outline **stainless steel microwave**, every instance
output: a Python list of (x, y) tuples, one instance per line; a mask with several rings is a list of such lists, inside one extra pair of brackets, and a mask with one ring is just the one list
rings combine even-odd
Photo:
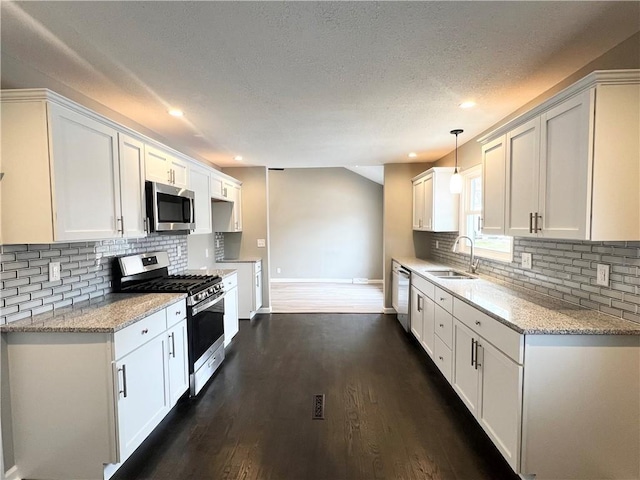
[(147, 214), (149, 221), (149, 226), (151, 231), (162, 232), (187, 233), (195, 229), (194, 206), (194, 201), (195, 195), (193, 191), (186, 189), (154, 182), (147, 181), (145, 185), (146, 192)]

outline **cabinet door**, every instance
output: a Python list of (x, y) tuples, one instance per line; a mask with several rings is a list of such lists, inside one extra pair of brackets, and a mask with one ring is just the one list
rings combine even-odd
[(116, 363), (117, 409), (117, 416), (119, 443), (119, 457), (121, 463), (136, 449), (168, 412), (169, 408), (168, 389), (166, 383), (165, 371), (167, 363), (166, 337), (163, 333), (125, 356)]
[(497, 235), (504, 235), (505, 231), (505, 183), (506, 153), (505, 136), (502, 136), (497, 139), (487, 144), (482, 147), (483, 180), (482, 197), (483, 207), (481, 225), (482, 232), (486, 234)]
[(413, 230), (422, 230), (424, 226), (423, 224), (424, 216), (424, 178), (413, 182)]
[(426, 295), (423, 295), (423, 310), (422, 314), (423, 321), (422, 338), (421, 342), (423, 347), (432, 358), (434, 357), (435, 341), (435, 310), (436, 306), (434, 301)]
[(210, 184), (211, 196), (214, 198), (221, 199), (225, 198), (224, 191), (223, 181), (221, 177), (218, 176), (214, 173), (210, 173)]
[(191, 167), (190, 176), (190, 189), (195, 192), (194, 211), (195, 209), (195, 229), (193, 234), (208, 234), (212, 232), (210, 183), (210, 179), (208, 171), (195, 167)]
[(118, 134), (119, 142), (120, 195), (122, 212), (122, 228), (124, 237), (142, 237), (146, 235), (146, 211), (144, 182), (145, 176), (144, 142), (124, 134)]
[(254, 278), (255, 294), (254, 311), (256, 311), (262, 307), (263, 298), (262, 297), (262, 275), (261, 271), (254, 274)]
[(453, 373), (453, 380), (452, 384), (455, 390), (474, 416), (477, 416), (478, 409), (479, 387), (479, 372), (472, 360), (475, 359), (475, 342), (477, 338), (472, 331), (457, 320), (454, 320), (454, 350)]
[(224, 317), (224, 334), (225, 338), (224, 343), (225, 347), (230, 343), (233, 338), (239, 331), (238, 308), (238, 290), (237, 287), (229, 290), (225, 292), (224, 306), (225, 310)]
[(481, 398), (480, 407), (477, 413), (477, 419), (486, 432), (511, 466), (515, 471), (519, 471), (521, 429), (523, 368), (481, 338), (478, 350), (479, 361), (481, 373)]
[(53, 182), (55, 240), (79, 240), (106, 239), (120, 236), (120, 185), (117, 154), (118, 142), (116, 130), (90, 118), (57, 105), (49, 104), (51, 136), (51, 146), (53, 173)]
[(589, 149), (589, 131), (592, 112), (589, 89), (575, 97), (571, 98), (545, 113), (541, 116), (540, 181), (539, 212), (542, 217), (537, 226), (542, 227), (541, 236), (553, 238), (580, 239), (588, 239), (587, 226), (591, 213), (591, 206), (589, 186), (590, 178)]
[(429, 231), (433, 229), (434, 209), (434, 184), (433, 177), (434, 176), (430, 175), (425, 178), (424, 183), (424, 217), (423, 221), (424, 229)]
[(235, 231), (242, 231), (242, 189), (240, 185), (234, 185), (234, 203), (233, 210), (235, 226)]
[(168, 351), (168, 383), (170, 408), (174, 406), (180, 397), (186, 392), (189, 387), (189, 375), (188, 371), (186, 319), (173, 326), (167, 333)]
[(184, 188), (188, 188), (189, 182), (189, 169), (187, 163), (177, 158), (170, 156), (170, 162), (171, 168), (173, 171), (173, 180), (172, 184), (177, 187)]
[(154, 147), (147, 145), (145, 149), (145, 166), (146, 180), (150, 181), (159, 182), (165, 184), (173, 184), (172, 162), (170, 155), (166, 152)]
[(530, 216), (538, 211), (539, 171), (539, 146), (540, 118), (538, 117), (520, 126), (507, 134), (506, 193), (506, 234), (512, 236), (537, 236), (537, 234), (530, 231)]
[(412, 286), (411, 287), (411, 299), (410, 303), (411, 307), (410, 312), (410, 325), (411, 331), (415, 338), (422, 344), (423, 320), (424, 296), (419, 290)]

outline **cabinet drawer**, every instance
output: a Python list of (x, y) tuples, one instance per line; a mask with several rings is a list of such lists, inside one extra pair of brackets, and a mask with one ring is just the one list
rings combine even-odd
[(233, 273), (233, 274), (228, 275), (223, 278), (224, 291), (227, 292), (236, 287), (237, 287), (238, 283), (238, 277), (237, 273)]
[(513, 360), (520, 364), (523, 364), (523, 344), (524, 336), (514, 330), (474, 308), (466, 303), (456, 298), (454, 301), (454, 316), (472, 330), (499, 349)]
[(411, 284), (429, 298), (434, 299), (435, 286), (430, 282), (416, 274), (412, 273), (411, 276)]
[(166, 319), (166, 311), (163, 309), (121, 330), (114, 333), (114, 344), (115, 358), (118, 359), (144, 344), (158, 335), (166, 331), (167, 326)]
[(453, 316), (442, 308), (436, 305), (435, 308), (435, 332), (446, 345), (450, 348), (452, 348), (453, 334)]
[(185, 318), (186, 318), (186, 301), (182, 300), (166, 308), (167, 327), (169, 328)]
[(437, 335), (435, 338), (434, 356), (434, 360), (437, 366), (443, 374), (449, 383), (451, 383), (452, 361), (452, 350), (446, 345), (443, 342)]
[(453, 297), (452, 295), (437, 287), (435, 287), (435, 297), (434, 299), (437, 305), (441, 306), (445, 310), (450, 313), (453, 313)]

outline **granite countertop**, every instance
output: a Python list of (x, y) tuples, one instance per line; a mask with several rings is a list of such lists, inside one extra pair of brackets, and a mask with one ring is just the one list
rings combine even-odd
[(232, 259), (225, 259), (215, 262), (218, 263), (254, 263), (259, 261), (263, 261), (261, 257), (242, 257), (244, 258)]
[(237, 270), (233, 269), (224, 269), (206, 268), (201, 269), (190, 269), (184, 272), (188, 274), (199, 275), (217, 275), (224, 279), (227, 276), (237, 272)]
[(449, 269), (461, 271), (461, 269), (438, 263), (410, 257), (393, 257), (395, 261), (463, 301), (467, 303), (520, 333), (527, 334), (575, 334), (608, 335), (640, 335), (640, 324), (629, 321), (593, 310), (524, 288), (513, 285), (482, 275), (476, 275), (477, 279), (449, 279), (432, 276), (425, 272), (426, 269), (440, 270)]
[(185, 293), (146, 293), (142, 294), (120, 293), (113, 293), (95, 300), (81, 302), (76, 305), (49, 312), (0, 326), (0, 333), (22, 332), (113, 333), (126, 327), (186, 297)]

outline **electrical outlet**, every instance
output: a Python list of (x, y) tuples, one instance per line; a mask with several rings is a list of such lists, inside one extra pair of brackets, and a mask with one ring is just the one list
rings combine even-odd
[(597, 284), (603, 286), (609, 286), (610, 266), (605, 264), (597, 264)]
[(205, 248), (205, 257), (208, 258), (209, 258), (209, 249), (207, 248)]
[(49, 265), (49, 281), (58, 281), (61, 279), (60, 262), (50, 262)]
[(532, 267), (532, 254), (530, 253), (522, 253), (521, 262), (521, 267), (527, 269), (531, 269)]
[(257, 239), (257, 247), (260, 248), (264, 248), (266, 247), (266, 243), (265, 239)]
[(278, 267), (276, 270), (277, 273), (280, 274), (282, 270), (282, 269)]
[(215, 247), (218, 248), (220, 247), (220, 241), (221, 240), (217, 239), (215, 241)]
[(439, 242), (437, 239), (435, 243), (436, 249), (439, 249)]

